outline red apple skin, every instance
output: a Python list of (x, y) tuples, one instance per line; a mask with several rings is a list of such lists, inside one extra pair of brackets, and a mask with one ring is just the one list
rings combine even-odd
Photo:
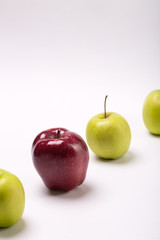
[(88, 148), (85, 142), (79, 135), (64, 128), (54, 128), (43, 131), (39, 134), (35, 139), (32, 145), (32, 157), (34, 165), (37, 171), (41, 177), (46, 187), (52, 190), (60, 190), (69, 191), (79, 185), (82, 184), (85, 179), (88, 166), (89, 158), (89, 153)]

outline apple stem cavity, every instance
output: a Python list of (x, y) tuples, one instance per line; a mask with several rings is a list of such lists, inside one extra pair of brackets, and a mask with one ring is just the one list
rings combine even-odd
[(108, 116), (106, 112), (106, 101), (108, 97), (108, 95), (105, 96), (104, 105), (104, 118), (107, 118)]
[(58, 129), (57, 132), (57, 136), (56, 137), (58, 138), (61, 131), (61, 129)]

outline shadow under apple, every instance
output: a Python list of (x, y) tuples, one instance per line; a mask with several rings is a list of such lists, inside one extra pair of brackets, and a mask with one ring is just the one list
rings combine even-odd
[(10, 227), (2, 228), (0, 226), (0, 238), (12, 238), (12, 237), (17, 235), (21, 233), (26, 227), (26, 223), (25, 223), (24, 219), (20, 219), (16, 224)]
[(101, 158), (97, 156), (95, 156), (95, 158), (97, 161), (104, 162), (112, 164), (124, 164), (132, 162), (135, 158), (135, 154), (134, 156), (133, 152), (129, 151), (121, 157), (116, 159), (107, 159)]
[(85, 183), (82, 184), (69, 191), (56, 190), (52, 190), (48, 189), (45, 187), (43, 190), (47, 196), (56, 197), (60, 197), (64, 199), (78, 199), (87, 195), (91, 193), (93, 189), (92, 188), (91, 186)]
[(160, 135), (149, 132), (149, 135), (156, 138), (160, 138)]

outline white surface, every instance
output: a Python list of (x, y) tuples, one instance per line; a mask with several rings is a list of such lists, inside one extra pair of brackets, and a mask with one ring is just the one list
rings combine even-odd
[[(24, 185), (26, 196), (26, 204), (23, 217), (16, 225), (8, 229), (0, 229), (0, 239), (12, 238), (17, 240), (26, 239), (88, 240), (106, 239), (113, 240), (160, 240), (160, 138), (153, 136), (145, 129), (142, 119), (142, 108), (144, 99), (149, 92), (160, 87), (160, 14), (160, 2), (155, 0), (114, 1), (90, 0), (80, 1), (68, 0), (53, 1), (31, 0), (27, 1), (19, 0), (0, 0), (0, 110), (1, 116), (0, 123), (0, 167), (12, 172), (18, 176)], [(94, 115), (103, 111), (103, 103), (105, 94), (109, 95), (107, 103), (107, 110), (118, 112), (126, 118), (130, 125), (132, 133), (132, 139), (130, 148), (127, 154), (115, 161), (99, 161), (91, 151), (87, 176), (84, 184), (68, 193), (49, 193), (45, 187), (33, 166), (31, 156), (31, 147), (33, 139), (40, 131), (53, 127), (65, 127), (80, 134), (85, 140), (85, 130), (88, 120)]]

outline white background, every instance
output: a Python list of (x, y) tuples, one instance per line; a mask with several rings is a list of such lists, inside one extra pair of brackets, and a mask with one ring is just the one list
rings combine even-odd
[[(17, 175), (22, 182), (25, 190), (26, 198), (25, 210), (22, 219), (13, 227), (6, 229), (0, 229), (0, 239), (24, 239), (89, 240), (107, 240), (160, 240), (160, 138), (149, 134), (143, 123), (142, 116), (142, 110), (144, 99), (150, 91), (160, 88), (160, 0), (154, 0), (105, 0), (56, 0), (0, 0), (0, 143), (0, 167)], [(90, 161), (85, 182), (79, 187), (67, 193), (49, 192), (45, 187), (33, 166), (31, 156), (31, 145), (36, 135), (43, 130), (53, 127), (64, 127), (79, 134), (85, 139), (85, 131), (87, 123), (91, 117), (103, 111), (103, 100), (108, 93), (107, 110), (117, 112), (126, 118), (131, 128), (132, 138), (129, 150), (122, 158), (112, 161), (100, 161), (90, 150)]]

